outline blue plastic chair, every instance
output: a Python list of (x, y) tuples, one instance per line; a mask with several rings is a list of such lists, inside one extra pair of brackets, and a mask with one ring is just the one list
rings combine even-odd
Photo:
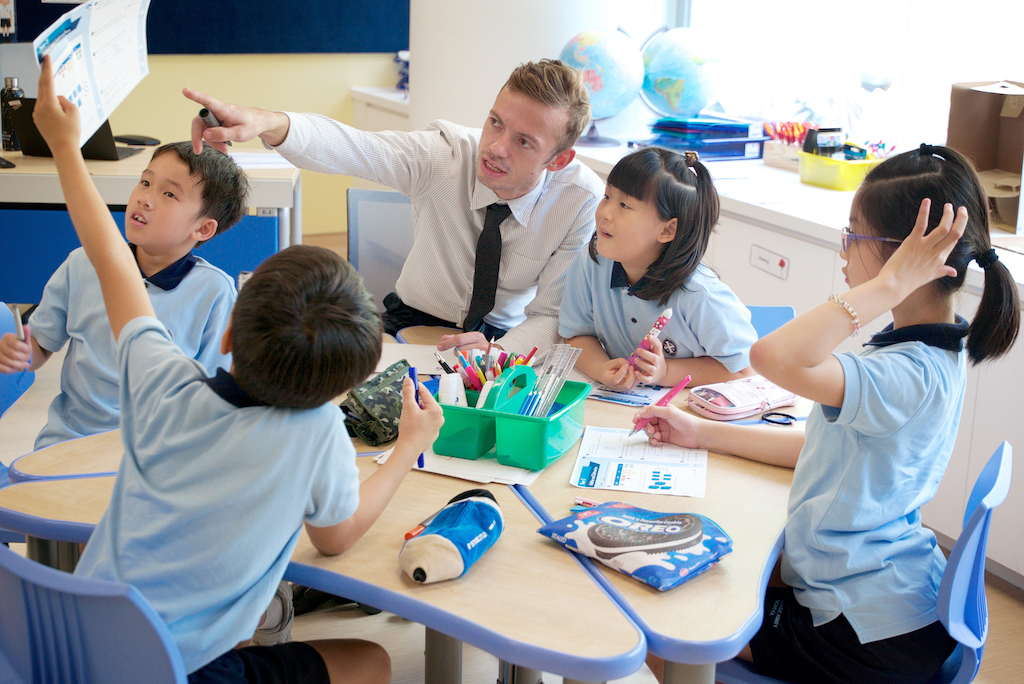
[[(989, 460), (979, 476), (969, 498), (962, 531), (951, 552), (940, 585), (937, 604), (937, 617), (959, 644), (929, 684), (967, 684), (973, 681), (979, 669), (988, 630), (988, 614), (984, 580), (988, 533), (993, 509), (1003, 503), (1009, 491), (1012, 466), (1012, 446), (1004, 441)], [(780, 680), (757, 674), (750, 663), (735, 658), (716, 667), (716, 680), (725, 684), (781, 684)]]
[(751, 316), (751, 323), (755, 330), (759, 339), (772, 332), (795, 317), (795, 309), (791, 306), (748, 306)]
[[(34, 371), (10, 374), (0, 374), (0, 417), (17, 401), (34, 382), (35, 376)], [(17, 329), (14, 314), (5, 303), (0, 302), (0, 336), (9, 333), (16, 333)], [(0, 545), (12, 543), (24, 543), (24, 536), (7, 530), (0, 529)], [(0, 489), (8, 484), (8, 466), (0, 462)]]
[(184, 684), (187, 679), (181, 655), (166, 626), (142, 595), (131, 585), (76, 576), (37, 564), (0, 545), (0, 682), (14, 684), (82, 684), (118, 682), (145, 682), (157, 684)]

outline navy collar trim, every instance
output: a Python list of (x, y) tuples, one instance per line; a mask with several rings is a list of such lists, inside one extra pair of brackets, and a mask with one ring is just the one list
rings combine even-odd
[(241, 388), (231, 374), (222, 368), (218, 368), (215, 376), (202, 379), (220, 398), (239, 408), (245, 408), (259, 406), (270, 406), (265, 402), (255, 399)]
[[(141, 272), (144, 279), (163, 290), (168, 291), (175, 289), (192, 269), (199, 260), (191, 250), (185, 256), (148, 278)], [(137, 246), (129, 243), (131, 249), (137, 260)]]
[(864, 346), (887, 346), (903, 342), (919, 341), (927, 345), (954, 352), (962, 352), (964, 344), (963, 340), (968, 335), (969, 323), (957, 314), (955, 324), (927, 324), (908, 326), (893, 330), (893, 324), (888, 325), (885, 329), (873, 336)]
[(612, 268), (610, 282), (610, 289), (624, 288), (629, 288), (631, 294), (644, 285), (647, 281), (647, 276), (645, 275), (630, 287), (627, 275), (623, 267), (620, 262), (614, 262)]

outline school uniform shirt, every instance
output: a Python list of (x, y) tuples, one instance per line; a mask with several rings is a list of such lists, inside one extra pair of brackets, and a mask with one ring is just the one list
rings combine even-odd
[(876, 336), (858, 353), (836, 353), (846, 377), (842, 408), (815, 405), (806, 424), (806, 440), (795, 469), (789, 504), (781, 578), (794, 589), (798, 602), (810, 609), (816, 627), (844, 615), (864, 644), (921, 629), (937, 620), (935, 601), (946, 561), (931, 531), (921, 526), (921, 506), (933, 498), (952, 452), (957, 433), (965, 389), (966, 368), (963, 338), (967, 333), (967, 322), (958, 317), (956, 324), (911, 326), (893, 330), (891, 325)]
[[(461, 327), (471, 303), (477, 242), (482, 231), (487, 206), (499, 200), (496, 194), (476, 180), (480, 131), (437, 120), (423, 132), (364, 132), (319, 115), (287, 113), (291, 122), (287, 139), (275, 149), (302, 169), (357, 176), (391, 187), (411, 197), (414, 219), (414, 242), (396, 285), (396, 293), (408, 305)], [(513, 214), (501, 224), (502, 252), (494, 309), (483, 319), (491, 325), (510, 331), (500, 342), (504, 349), (526, 353), (535, 345), (542, 350), (557, 342), (558, 312), (567, 270), (577, 251), (589, 240), (594, 231), (594, 213), (605, 186), (593, 171), (576, 160), (557, 172), (543, 171), (536, 186), (522, 197), (507, 202)]]
[(329, 403), (307, 410), (273, 408), (260, 404), (245, 393), (223, 368), (211, 379), (198, 362), (184, 355), (158, 320), (142, 316), (126, 324), (118, 344), (122, 439), (125, 450), (109, 504), (80, 560), (75, 574), (129, 583), (139, 589), (163, 620), (181, 651), (187, 673), (195, 671), (252, 636), (285, 571), (305, 521), (322, 528), (348, 518), (357, 508), (359, 482), (354, 449), (337, 406)]
[(672, 294), (668, 303), (662, 306), (658, 300), (643, 300), (632, 293), (644, 283), (646, 276), (630, 288), (624, 268), (618, 263), (599, 255), (595, 263), (587, 249), (582, 249), (570, 268), (560, 311), (559, 332), (562, 337), (593, 336), (601, 342), (610, 358), (629, 358), (665, 309), (673, 308), (673, 315), (659, 336), (666, 359), (682, 359), (709, 356), (719, 361), (730, 372), (737, 372), (749, 366), (749, 349), (758, 337), (750, 322), (750, 312), (707, 266), (701, 264), (682, 288)]
[[(43, 349), (56, 352), (69, 343), (61, 373), (61, 391), (50, 405), (46, 424), (36, 439), (35, 450), (62, 441), (118, 428), (119, 406), (115, 344), (96, 272), (81, 247), (72, 252), (47, 283), (39, 307), (33, 311), (29, 323), (32, 335)], [(220, 342), (237, 295), (234, 283), (226, 273), (191, 252), (176, 263), (144, 280), (156, 315), (171, 332), (172, 338), (187, 356), (198, 360), (210, 375), (219, 367), (230, 368), (231, 356), (220, 353)]]

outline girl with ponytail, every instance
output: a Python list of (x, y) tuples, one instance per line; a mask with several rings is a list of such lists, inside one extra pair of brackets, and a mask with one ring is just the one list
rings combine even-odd
[[(936, 600), (946, 561), (932, 531), (922, 526), (920, 508), (934, 497), (955, 444), (964, 395), (968, 360), (973, 364), (1005, 354), (1014, 343), (1020, 324), (1020, 303), (1015, 283), (990, 244), (986, 196), (971, 163), (950, 148), (926, 146), (886, 160), (870, 172), (856, 194), (842, 244), (843, 271), (851, 289), (820, 304), (755, 343), (751, 351), (752, 368), (773, 382), (815, 401), (804, 432), (704, 422), (671, 407), (641, 409), (637, 418), (653, 418), (646, 430), (652, 441), (719, 450), (764, 462), (795, 467), (782, 559), (766, 595), (763, 625), (740, 656), (752, 660), (760, 673), (789, 682), (842, 683), (865, 682), (914, 683), (931, 681), (956, 645), (936, 616)], [(972, 259), (983, 269), (985, 282), (981, 305), (970, 324), (955, 313), (954, 299)], [(866, 342), (860, 353), (832, 353), (844, 339), (889, 310), (895, 322)], [(651, 669), (660, 673), (661, 662), (651, 657)]]
[[(609, 173), (605, 195), (596, 212), (596, 231), (587, 253), (581, 252), (569, 270), (559, 318), (559, 333), (572, 345), (583, 349), (575, 367), (608, 387), (629, 388), (639, 383), (673, 385), (689, 374), (693, 385), (725, 381), (749, 374), (749, 348), (756, 338), (748, 310), (702, 261), (719, 214), (719, 199), (708, 171), (693, 151), (683, 154), (649, 146), (622, 158)], [(646, 337), (650, 349), (636, 349), (666, 308), (673, 312), (658, 337)]]

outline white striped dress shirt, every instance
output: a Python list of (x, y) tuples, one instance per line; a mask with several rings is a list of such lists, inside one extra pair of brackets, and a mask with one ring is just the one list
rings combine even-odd
[[(487, 206), (499, 200), (495, 193), (476, 181), (480, 129), (470, 129), (445, 121), (435, 121), (423, 132), (364, 132), (320, 115), (287, 113), (291, 123), (287, 138), (276, 150), (302, 169), (358, 176), (393, 188), (411, 197), (414, 219), (414, 243), (396, 285), (396, 293), (410, 306), (460, 326), (468, 311), (472, 295), (477, 240), (482, 230)], [(588, 242), (594, 230), (594, 214), (605, 185), (592, 170), (575, 160), (559, 172), (543, 172), (536, 187), (523, 196), (508, 202), (513, 214), (502, 223), (502, 253), (495, 305), (484, 321), (510, 332), (500, 341), (503, 348), (525, 354), (535, 345), (542, 352), (558, 341), (558, 315), (567, 270), (578, 250)]]

